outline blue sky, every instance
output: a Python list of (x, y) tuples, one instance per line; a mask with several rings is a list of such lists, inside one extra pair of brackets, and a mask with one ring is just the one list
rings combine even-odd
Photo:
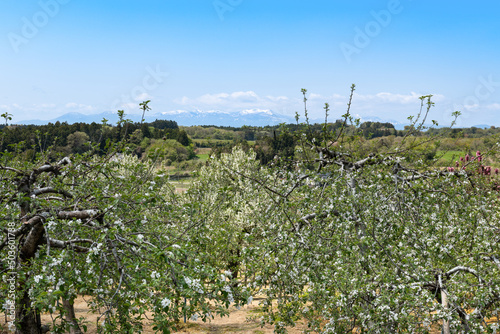
[(95, 113), (124, 109), (128, 114), (139, 113), (138, 103), (149, 98), (154, 112), (167, 112), (177, 110), (225, 111), (264, 110), (290, 115), (302, 110), (300, 88), (308, 88), (311, 116), (317, 118), (323, 117), (323, 103), (331, 104), (331, 118), (339, 118), (345, 111), (350, 85), (355, 82), (357, 88), (352, 107), (353, 114), (402, 122), (419, 111), (419, 95), (433, 94), (436, 105), (429, 117), (444, 125), (450, 122), (451, 111), (462, 110), (459, 126), (482, 124), (500, 125), (500, 26), (498, 1), (435, 1), (419, 0), (361, 1), (165, 0), (45, 0), (37, 1), (1, 0), (0, 5), (0, 112), (13, 113), (15, 122), (25, 119), (51, 119), (68, 112)]

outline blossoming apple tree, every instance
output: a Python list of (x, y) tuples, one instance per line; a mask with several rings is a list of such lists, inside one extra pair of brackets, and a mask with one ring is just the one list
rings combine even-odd
[[(277, 332), (286, 332), (286, 327), (296, 325), (298, 320), (307, 319), (308, 330), (329, 333), (349, 333), (353, 331), (375, 333), (417, 332), (426, 333), (439, 327), (444, 333), (461, 332), (467, 333), (478, 332), (493, 333), (498, 325), (498, 309), (500, 302), (499, 195), (489, 187), (481, 187), (481, 175), (474, 172), (430, 169), (407, 146), (395, 148), (392, 152), (362, 156), (346, 149), (353, 141), (342, 140), (342, 130), (323, 143), (311, 142), (304, 144), (315, 156), (317, 170), (310, 170), (310, 164), (296, 162), (295, 168), (263, 169), (237, 169), (226, 160), (223, 179), (230, 187), (238, 183), (241, 196), (265, 201), (269, 206), (247, 211), (250, 204), (235, 197), (233, 210), (244, 213), (245, 226), (262, 226), (258, 233), (259, 238), (250, 234), (246, 240), (255, 244), (241, 246), (256, 251), (263, 260), (252, 284), (266, 292), (263, 323), (275, 324)], [(429, 96), (421, 99), (428, 112), (432, 104)], [(243, 155), (242, 151), (233, 151), (233, 158)], [(492, 152), (498, 152), (498, 145)]]
[(145, 322), (147, 312), (151, 312), (154, 329), (167, 333), (183, 318), (200, 317), (206, 320), (218, 314), (224, 314), (229, 303), (246, 302), (245, 293), (238, 293), (238, 287), (230, 285), (229, 281), (221, 277), (219, 269), (204, 261), (207, 256), (204, 243), (207, 238), (196, 228), (204, 224), (203, 217), (193, 215), (198, 204), (181, 201), (169, 185), (167, 176), (155, 170), (153, 165), (144, 164), (134, 158), (111, 151), (110, 155), (100, 158), (93, 157), (92, 153), (67, 157), (54, 161), (41, 157), (34, 163), (20, 160), (14, 155), (4, 154), (0, 155), (0, 187), (2, 239), (0, 243), (2, 281), (0, 298), (8, 317), (8, 326), (19, 333), (39, 333), (42, 327), (39, 314), (47, 313), (53, 316), (51, 331), (79, 333), (88, 325), (84, 319), (75, 319), (73, 301), (79, 296), (86, 299), (92, 311), (98, 314), (98, 332), (115, 333), (133, 333), (140, 331)]

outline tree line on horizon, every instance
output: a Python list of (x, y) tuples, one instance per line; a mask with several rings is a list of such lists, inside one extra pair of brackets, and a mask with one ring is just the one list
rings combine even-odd
[[(304, 130), (304, 124), (284, 124), (259, 127), (255, 126), (232, 127), (228, 126), (204, 125), (184, 127), (171, 120), (157, 120), (145, 123), (120, 122), (115, 125), (104, 123), (76, 123), (58, 122), (45, 125), (0, 125), (0, 151), (18, 152), (27, 158), (34, 158), (37, 152), (50, 150), (55, 157), (85, 152), (91, 149), (90, 143), (98, 143), (96, 154), (103, 156), (112, 143), (126, 142), (131, 152), (139, 158), (154, 157), (168, 161), (167, 165), (196, 158), (195, 149), (201, 147), (210, 148), (212, 153), (219, 157), (221, 153), (229, 153), (237, 144), (247, 150), (251, 147), (255, 150), (258, 160), (263, 164), (270, 163), (276, 155), (289, 160), (294, 160), (297, 135)], [(397, 130), (390, 122), (364, 122), (357, 125), (346, 125), (343, 120), (339, 119), (334, 122), (323, 124), (308, 124), (307, 136), (309, 140), (320, 140), (324, 131), (337, 131), (345, 125), (345, 132), (351, 134), (356, 133), (365, 143), (366, 149), (380, 151), (391, 142), (400, 140), (410, 131), (408, 126), (403, 130)], [(412, 136), (422, 138), (436, 136), (444, 138), (432, 148), (427, 158), (433, 158), (438, 150), (461, 150), (465, 147), (473, 151), (484, 148), (490, 142), (489, 137), (500, 132), (500, 128), (492, 126), (484, 129), (474, 127), (468, 128), (424, 128), (412, 132)]]

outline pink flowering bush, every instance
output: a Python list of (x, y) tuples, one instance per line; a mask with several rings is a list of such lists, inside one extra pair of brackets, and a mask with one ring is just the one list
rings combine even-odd
[(483, 166), (482, 162), (484, 158), (478, 150), (475, 157), (472, 157), (468, 154), (465, 155), (465, 157), (460, 157), (459, 162), (458, 159), (455, 163), (455, 167), (448, 167), (448, 171), (453, 172), (460, 169), (465, 170), (466, 168), (470, 163), (477, 162), (479, 163), (478, 172), (479, 174), (486, 175), (492, 175), (492, 173), (498, 175), (500, 170), (496, 167), (493, 171), (491, 166)]
[[(482, 155), (480, 151), (477, 151), (475, 157), (473, 157), (468, 154), (465, 155), (465, 157), (460, 157), (460, 159), (455, 162), (455, 167), (447, 167), (448, 172), (455, 172), (461, 170), (465, 170), (471, 164), (477, 164), (477, 174), (481, 176), (488, 176), (491, 180), (491, 176), (499, 174), (499, 168), (494, 169), (490, 166), (483, 165), (484, 156)], [(491, 185), (494, 190), (500, 191), (500, 184), (494, 180)]]

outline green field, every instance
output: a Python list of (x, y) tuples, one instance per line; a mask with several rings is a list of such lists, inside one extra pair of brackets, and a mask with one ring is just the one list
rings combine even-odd
[(210, 155), (208, 154), (197, 154), (198, 159), (201, 161), (207, 161)]
[(437, 151), (436, 157), (440, 157), (439, 161), (442, 162), (453, 163), (458, 160), (465, 155), (464, 151), (452, 150), (448, 151)]
[(204, 162), (207, 161), (210, 155), (212, 149), (210, 148), (197, 148), (196, 151), (197, 159)]

